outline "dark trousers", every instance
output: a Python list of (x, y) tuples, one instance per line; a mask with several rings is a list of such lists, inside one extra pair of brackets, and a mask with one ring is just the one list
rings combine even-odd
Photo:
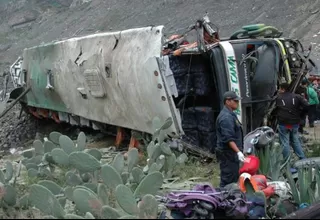
[(309, 126), (314, 126), (314, 122), (316, 119), (317, 106), (315, 105), (310, 105), (309, 108), (308, 112), (308, 116)]
[(320, 120), (320, 104), (317, 105), (316, 114), (316, 120)]
[(239, 161), (235, 152), (217, 152), (217, 149), (216, 151), (216, 156), (219, 162), (220, 166), (220, 188), (224, 187), (229, 184), (233, 183), (237, 183), (239, 178)]

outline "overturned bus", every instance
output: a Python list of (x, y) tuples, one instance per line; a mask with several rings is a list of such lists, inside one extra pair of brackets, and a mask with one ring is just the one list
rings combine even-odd
[(215, 130), (215, 120), (223, 105), (222, 96), (225, 91), (234, 90), (243, 98), (236, 113), (243, 126), (245, 134), (265, 123), (273, 99), (277, 92), (277, 86), (281, 79), (291, 83), (300, 79), (297, 75), (301, 72), (301, 68), (308, 70), (302, 65), (310, 60), (305, 58), (303, 47), (299, 41), (280, 37), (281, 33), (275, 28), (261, 24), (245, 26), (230, 37), (222, 39), (206, 17), (197, 21), (191, 30), (197, 32), (197, 40), (193, 43), (187, 42), (183, 34), (164, 41), (163, 26), (138, 28), (116, 32), (96, 34), (64, 40), (25, 49), (22, 56), (10, 67), (11, 77), (16, 88), (10, 95), (11, 99), (15, 99), (23, 92), (27, 93), (19, 101), (26, 111), (39, 118), (51, 118), (59, 123), (63, 122), (83, 126), (88, 126), (98, 129), (113, 130), (115, 134), (125, 130), (133, 130), (152, 134), (152, 119), (157, 116), (163, 121), (172, 117), (173, 123), (167, 130), (168, 135), (192, 146), (201, 148), (208, 151), (214, 151), (216, 137)]

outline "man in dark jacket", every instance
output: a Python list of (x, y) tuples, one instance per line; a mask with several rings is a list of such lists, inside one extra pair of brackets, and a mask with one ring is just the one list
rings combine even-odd
[(243, 133), (240, 121), (238, 120), (237, 115), (233, 112), (238, 108), (240, 99), (235, 92), (229, 91), (223, 95), (224, 102), (224, 106), (217, 118), (216, 124), (217, 132), (217, 139), (216, 156), (220, 164), (220, 187), (223, 187), (231, 183), (237, 182), (239, 177), (239, 161), (243, 162), (245, 159), (243, 153), (241, 152), (243, 149)]
[(298, 132), (299, 126), (301, 119), (301, 115), (302, 111), (308, 107), (308, 103), (301, 95), (295, 94), (288, 92), (289, 85), (286, 83), (282, 83), (279, 90), (279, 94), (276, 100), (276, 110), (278, 121), (278, 127), (280, 143), (283, 149), (283, 156), (286, 160), (290, 154), (290, 147), (290, 142), (296, 155), (301, 159), (305, 158), (302, 148), (301, 143)]

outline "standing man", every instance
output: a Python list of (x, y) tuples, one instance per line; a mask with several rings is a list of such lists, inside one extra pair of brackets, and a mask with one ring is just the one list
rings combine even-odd
[(314, 127), (314, 121), (316, 120), (317, 106), (319, 103), (318, 95), (317, 93), (311, 85), (307, 85), (309, 84), (307, 80), (303, 80), (305, 81), (302, 81), (302, 85), (305, 89), (306, 87), (306, 95), (308, 100), (309, 106), (308, 115), (309, 127)]
[(238, 97), (236, 93), (232, 91), (227, 91), (223, 96), (224, 106), (217, 118), (216, 124), (217, 132), (217, 139), (216, 156), (220, 164), (220, 187), (223, 187), (229, 184), (238, 182), (239, 176), (239, 161), (243, 162), (245, 159), (244, 155), (241, 151), (243, 150), (243, 133), (242, 129), (241, 124), (236, 115), (233, 111), (234, 111), (238, 108), (240, 97)]
[(290, 142), (292, 146), (295, 153), (300, 159), (304, 159), (305, 157), (304, 153), (302, 149), (301, 143), (298, 130), (301, 119), (301, 115), (302, 111), (308, 107), (308, 103), (301, 95), (295, 94), (288, 92), (289, 84), (287, 83), (280, 84), (279, 94), (276, 100), (276, 112), (278, 120), (278, 127), (280, 143), (283, 149), (283, 156), (285, 160), (289, 157), (290, 153)]

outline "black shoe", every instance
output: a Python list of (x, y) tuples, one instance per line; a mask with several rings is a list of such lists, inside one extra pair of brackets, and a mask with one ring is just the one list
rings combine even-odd
[(313, 124), (308, 126), (311, 128), (314, 128), (314, 125)]

